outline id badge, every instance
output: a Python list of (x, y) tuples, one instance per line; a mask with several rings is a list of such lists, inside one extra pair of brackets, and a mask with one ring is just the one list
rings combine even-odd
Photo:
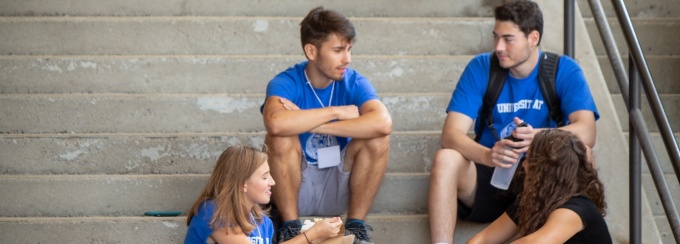
[(340, 148), (339, 144), (335, 146), (332, 146), (323, 148), (319, 148), (317, 149), (318, 161), (318, 168), (326, 168), (330, 167), (337, 166), (341, 163)]

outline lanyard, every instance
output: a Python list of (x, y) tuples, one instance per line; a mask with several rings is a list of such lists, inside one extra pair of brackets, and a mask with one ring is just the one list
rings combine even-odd
[[(307, 75), (306, 70), (304, 73), (307, 81), (307, 83), (311, 89), (313, 93), (323, 108), (326, 108), (318, 95), (315, 91), (314, 87), (311, 84)], [(328, 104), (329, 108), (331, 105), (332, 99), (333, 97), (335, 82), (332, 82), (332, 88), (330, 98)]]

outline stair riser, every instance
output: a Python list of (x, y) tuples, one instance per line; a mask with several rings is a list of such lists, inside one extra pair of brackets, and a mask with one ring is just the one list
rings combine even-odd
[[(159, 17), (119, 18), (56, 18), (0, 18), (0, 28), (4, 33), (0, 38), (0, 54), (27, 55), (143, 55), (207, 55), (272, 54), (299, 55), (301, 48), (299, 37), (299, 18), (246, 17), (193, 17), (181, 18)], [(358, 19), (353, 21), (356, 28), (358, 40), (352, 48), (354, 54), (371, 55), (471, 55), (484, 51), (492, 50), (492, 34), (493, 20), (488, 18), (478, 19), (467, 18), (456, 21), (433, 19)], [(475, 35), (461, 35), (461, 33), (475, 33)]]
[[(661, 94), (680, 94), (680, 82), (678, 82), (678, 77), (680, 77), (680, 56), (672, 56), (664, 57), (654, 56), (650, 57), (648, 56), (646, 61), (649, 67), (649, 70), (657, 90)], [(621, 92), (610, 62), (606, 56), (601, 56), (598, 59), (603, 74), (609, 90), (613, 94), (620, 94)], [(622, 61), (624, 64), (626, 78), (629, 73), (628, 68), (629, 62), (627, 56), (623, 56)], [(626, 86), (624, 89), (628, 89)]]
[[(664, 107), (666, 116), (667, 116), (673, 133), (680, 133), (680, 105), (680, 96), (674, 95), (660, 95), (661, 102)], [(624, 132), (627, 132), (629, 127), (629, 119), (626, 107), (621, 94), (612, 94), (612, 99)], [(651, 132), (658, 132), (659, 130), (645, 96), (641, 96), (641, 108), (644, 119), (648, 129)]]
[[(246, 132), (255, 132), (264, 131), (260, 109), (265, 96), (192, 96), (171, 96), (87, 95), (44, 95), (39, 96), (0, 96), (0, 132), (5, 133), (178, 133), (199, 132), (203, 133)], [(380, 98), (391, 113), (393, 122), (393, 131), (434, 131), (441, 130), (450, 96), (448, 92), (443, 94), (426, 96), (386, 95)]]
[[(0, 163), (0, 174), (181, 174), (192, 173), (207, 174), (211, 172), (218, 157), (226, 147), (237, 144), (244, 144), (259, 147), (263, 146), (264, 136), (261, 132), (257, 134), (214, 136), (188, 136), (166, 137), (142, 136), (80, 137), (75, 138), (61, 137), (32, 137), (0, 138), (0, 155), (4, 156)], [(429, 172), (432, 156), (440, 146), (440, 133), (422, 134), (408, 134), (396, 133), (391, 136), (390, 151), (390, 160), (388, 164), (388, 172)]]
[[(680, 55), (680, 51), (677, 47), (676, 41), (680, 39), (680, 19), (636, 19), (632, 21), (642, 50), (645, 55)], [(607, 55), (595, 21), (592, 18), (588, 19), (584, 19), (594, 49), (597, 55)], [(616, 19), (610, 19), (608, 23), (615, 38), (618, 49), (622, 56), (628, 56), (628, 48), (621, 27)]]
[[(664, 174), (675, 174), (671, 161), (665, 148), (663, 140), (658, 132), (651, 135), (652, 141), (653, 146), (657, 152), (657, 156)], [(645, 157), (643, 152), (641, 155), (642, 159), (642, 173), (649, 173), (649, 172)], [(675, 133), (675, 138), (676, 142), (680, 142), (680, 134)], [(626, 140), (629, 141), (629, 132), (625, 132)], [(630, 162), (624, 162), (626, 165)]]
[[(208, 175), (173, 175), (151, 176), (124, 176), (93, 175), (87, 176), (24, 177), (6, 176), (0, 178), (1, 188), (0, 195), (13, 197), (2, 198), (0, 202), (3, 207), (0, 211), (0, 217), (58, 217), (81, 216), (142, 216), (144, 212), (151, 211), (178, 210), (186, 213), (200, 193), (208, 179)], [(372, 207), (371, 213), (376, 214), (387, 213), (416, 214), (426, 214), (426, 200), (429, 178), (427, 174), (412, 175), (404, 174), (387, 174), (384, 179), (379, 193)]]
[[(267, 82), (280, 72), (305, 59), (301, 54), (290, 56), (201, 56), (181, 57), (173, 56), (151, 57), (77, 57), (0, 57), (0, 80), (4, 83), (0, 88), (0, 93), (6, 94), (25, 93), (265, 93)], [(407, 92), (406, 93), (440, 91), (451, 92), (471, 56), (441, 57), (420, 57), (406, 58), (379, 56), (353, 56), (351, 67), (370, 79), (376, 90), (382, 93)]]
[(492, 7), (499, 3), (492, 1), (467, 0), (454, 2), (443, 0), (432, 0), (424, 4), (416, 4), (408, 0), (338, 1), (323, 0), (319, 1), (289, 0), (266, 2), (243, 0), (213, 0), (193, 1), (171, 0), (153, 0), (141, 2), (131, 0), (103, 1), (72, 0), (67, 3), (57, 3), (35, 0), (19, 1), (3, 0), (0, 15), (45, 16), (59, 15), (79, 16), (84, 15), (131, 16), (166, 15), (223, 16), (305, 16), (313, 7), (322, 6), (340, 11), (346, 16), (379, 17), (415, 17), (484, 16), (491, 16)]
[[(677, 13), (680, 13), (680, 5), (676, 1), (660, 0), (647, 0), (645, 1), (624, 1), (627, 13), (633, 18), (637, 17), (641, 18), (648, 17), (678, 17)], [(592, 10), (590, 9), (589, 0), (577, 0), (578, 5), (580, 8), (581, 12), (584, 17), (592, 17)], [(616, 16), (613, 6), (612, 1), (599, 1), (604, 9), (606, 16), (612, 17)]]
[[(62, 219), (14, 220), (0, 220), (0, 228), (5, 231), (0, 237), (0, 243), (51, 243), (60, 244), (100, 242), (105, 243), (182, 243), (187, 230), (185, 217), (178, 217), (162, 218), (156, 217), (134, 218)], [(375, 230), (369, 234), (375, 243), (427, 243), (429, 239), (428, 218), (424, 215), (389, 215), (383, 216), (369, 215), (366, 221)], [(457, 224), (455, 243), (463, 243), (485, 227), (485, 225), (464, 222)]]

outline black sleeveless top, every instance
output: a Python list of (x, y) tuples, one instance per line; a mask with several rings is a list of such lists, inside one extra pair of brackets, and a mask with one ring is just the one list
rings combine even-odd
[[(584, 196), (574, 196), (563, 205), (559, 207), (571, 210), (578, 214), (584, 226), (584, 229), (573, 236), (565, 243), (613, 243), (606, 222), (596, 206), (590, 199)], [(517, 200), (505, 211), (516, 224), (518, 223), (518, 217), (516, 213)]]

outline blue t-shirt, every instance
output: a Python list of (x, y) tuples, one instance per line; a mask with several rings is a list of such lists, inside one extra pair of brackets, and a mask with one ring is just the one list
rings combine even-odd
[[(307, 65), (307, 60), (293, 66), (275, 76), (268, 84), (265, 99), (271, 96), (278, 96), (289, 100), (294, 103), (302, 110), (322, 108), (330, 105), (335, 106), (353, 105), (360, 107), (366, 102), (373, 99), (378, 99), (378, 95), (369, 80), (352, 69), (347, 68), (343, 79), (334, 82), (324, 89), (318, 89), (314, 88), (308, 83), (304, 73)], [(318, 158), (316, 149), (339, 145), (342, 151), (351, 139), (351, 138), (319, 134), (314, 134), (307, 132), (299, 135), (299, 140), (308, 163), (312, 165), (317, 165)]]
[[(535, 128), (556, 128), (556, 123), (549, 118), (549, 109), (545, 104), (540, 88), (538, 76), (539, 64), (538, 64), (527, 78), (517, 79), (508, 73), (507, 78), (496, 105), (493, 110), (494, 127), (499, 134), (499, 138), (503, 138), (509, 135), (516, 126), (513, 121), (513, 117), (518, 117)], [(452, 98), (447, 108), (447, 112), (455, 111), (466, 115), (473, 119), (477, 118), (480, 112), (484, 95), (487, 89), (490, 64), (490, 52), (475, 56), (467, 65), (453, 93)], [(556, 79), (556, 91), (561, 103), (561, 109), (564, 115), (564, 125), (568, 124), (568, 116), (573, 112), (580, 110), (588, 110), (593, 112), (596, 120), (600, 118), (597, 109), (582, 71), (576, 62), (564, 54), (560, 59)], [(495, 138), (488, 127), (484, 126), (480, 144), (490, 148), (495, 144)], [(480, 121), (475, 121), (475, 132), (480, 125)]]
[[(215, 203), (211, 200), (207, 200), (199, 206), (197, 214), (193, 216), (190, 222), (184, 242), (186, 244), (205, 244), (209, 237), (214, 231), (209, 225), (215, 209)], [(274, 231), (272, 222), (270, 218), (266, 216), (264, 216), (261, 223), (250, 233), (249, 237), (253, 244), (271, 244)]]

